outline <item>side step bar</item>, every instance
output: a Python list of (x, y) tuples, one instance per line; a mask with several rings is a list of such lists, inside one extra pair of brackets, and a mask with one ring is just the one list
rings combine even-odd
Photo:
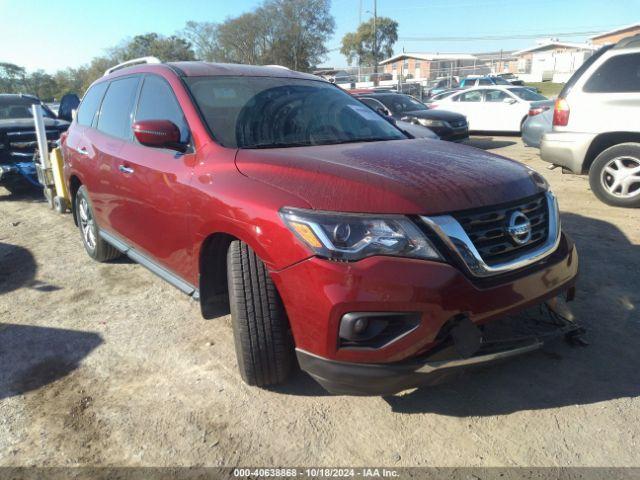
[(100, 229), (100, 235), (104, 240), (123, 253), (127, 255), (130, 259), (144, 267), (181, 291), (186, 294), (197, 300), (199, 299), (199, 290), (195, 287), (141, 253), (113, 235)]

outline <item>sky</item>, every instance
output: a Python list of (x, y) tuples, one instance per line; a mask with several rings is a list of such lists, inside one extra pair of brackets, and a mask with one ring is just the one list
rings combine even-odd
[[(0, 0), (0, 62), (11, 62), (25, 67), (30, 71), (41, 69), (51, 73), (62, 68), (79, 66), (125, 39), (152, 31), (167, 35), (180, 31), (188, 20), (219, 22), (251, 10), (261, 2), (250, 0), (57, 0)], [(605, 31), (640, 21), (640, 0), (377, 0), (378, 15), (391, 17), (399, 23), (399, 40), (395, 46), (396, 52), (472, 53), (521, 49), (534, 45), (537, 37), (544, 38), (552, 34), (566, 41), (583, 41), (590, 35), (575, 35), (576, 32)], [(374, 0), (332, 0), (332, 12), (336, 21), (336, 32), (327, 44), (331, 51), (324, 65), (339, 67), (348, 65), (339, 51), (340, 41), (344, 34), (357, 28), (361, 10), (363, 22), (370, 18)], [(500, 39), (467, 39), (499, 35)], [(452, 40), (465, 36), (467, 40)]]

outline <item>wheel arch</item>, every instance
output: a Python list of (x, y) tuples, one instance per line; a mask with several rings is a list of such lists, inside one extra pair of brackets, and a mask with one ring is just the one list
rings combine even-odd
[(640, 132), (631, 132), (619, 131), (617, 132), (609, 132), (601, 134), (595, 137), (588, 148), (583, 165), (583, 173), (588, 173), (594, 161), (600, 153), (613, 146), (623, 143), (640, 143)]

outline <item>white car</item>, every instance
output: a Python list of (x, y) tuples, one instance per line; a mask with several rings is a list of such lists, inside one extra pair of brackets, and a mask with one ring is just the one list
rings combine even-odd
[(522, 126), (531, 109), (540, 108), (544, 109), (553, 107), (553, 101), (524, 87), (512, 86), (499, 86), (495, 85), (466, 89), (429, 104), (430, 108), (446, 110), (460, 113), (466, 116), (469, 124), (469, 130), (480, 131), (494, 131), (521, 132)]

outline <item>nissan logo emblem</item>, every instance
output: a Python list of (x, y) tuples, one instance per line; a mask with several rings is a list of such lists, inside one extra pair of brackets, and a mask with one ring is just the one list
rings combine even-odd
[(520, 211), (515, 211), (510, 215), (506, 231), (514, 242), (518, 245), (523, 245), (530, 241), (531, 237), (531, 224), (529, 219), (525, 214)]

